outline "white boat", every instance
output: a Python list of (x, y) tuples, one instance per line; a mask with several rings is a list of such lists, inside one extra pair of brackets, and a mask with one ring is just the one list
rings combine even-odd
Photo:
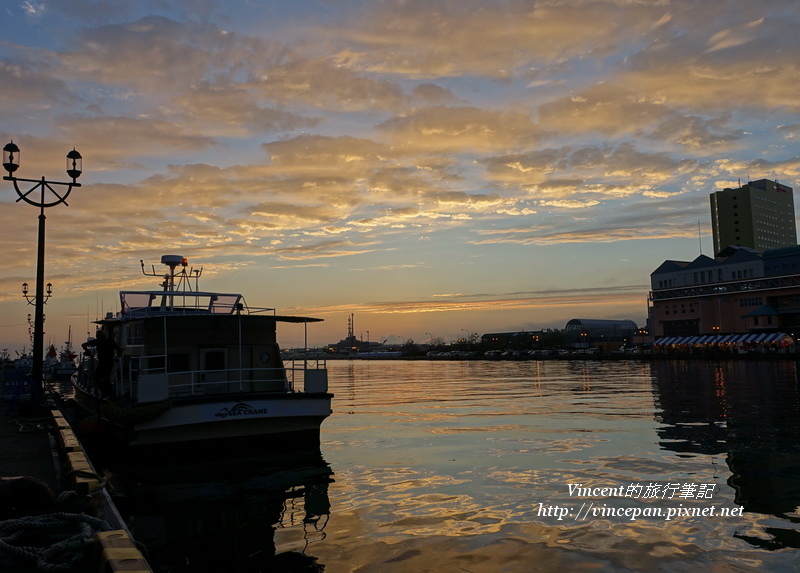
[(74, 350), (72, 343), (71, 332), (70, 326), (68, 339), (65, 343), (60, 352), (56, 353), (55, 347), (51, 345), (47, 355), (46, 371), (49, 371), (53, 380), (68, 380), (75, 372), (77, 368), (77, 361), (78, 355)]
[(249, 307), (241, 294), (199, 291), (198, 284), (202, 269), (189, 269), (185, 257), (165, 254), (160, 261), (170, 269), (164, 275), (142, 269), (144, 275), (164, 277), (159, 291), (120, 291), (121, 311), (96, 322), (108, 338), (116, 342), (122, 354), (115, 359), (112, 377), (115, 396), (103, 397), (92, 374), (94, 359), (84, 360), (84, 366), (73, 378), (76, 400), (85, 410), (112, 424), (117, 435), (130, 445), (139, 446), (262, 437), (279, 444), (283, 435), (291, 435), (292, 442), (319, 443), (320, 424), (332, 412), (325, 359), (297, 360), (285, 365), (277, 341), (277, 322), (308, 324), (322, 319), (277, 315), (275, 309)]

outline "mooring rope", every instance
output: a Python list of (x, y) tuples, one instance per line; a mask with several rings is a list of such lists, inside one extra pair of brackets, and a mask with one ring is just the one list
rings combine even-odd
[(84, 470), (74, 470), (75, 475), (97, 478), (100, 485), (89, 495), (79, 495), (73, 491), (63, 491), (56, 498), (52, 513), (25, 516), (0, 522), (0, 571), (33, 571), (49, 573), (60, 573), (83, 572), (95, 556), (95, 534), (99, 531), (108, 531), (113, 528), (104, 520), (82, 513), (72, 513), (87, 508), (91, 498), (99, 494), (106, 485), (106, 479)]
[[(108, 531), (112, 529), (104, 520), (83, 514), (59, 512), (36, 516), (27, 516), (0, 522), (0, 571), (6, 568), (26, 566), (28, 571), (41, 571), (51, 573), (79, 571), (93, 555), (95, 544), (95, 533), (99, 531)], [(15, 571), (20, 569), (8, 569)]]

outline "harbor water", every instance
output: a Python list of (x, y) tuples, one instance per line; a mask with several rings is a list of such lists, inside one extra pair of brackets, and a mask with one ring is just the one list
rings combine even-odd
[(302, 456), (268, 456), (261, 452), (214, 452), (191, 466), (178, 461), (128, 469), (110, 468), (127, 487), (125, 506), (135, 538), (145, 544), (155, 571), (473, 572), (584, 571), (790, 571), (800, 566), (800, 395), (797, 364), (792, 361), (552, 361), (514, 362), (468, 361), (335, 361), (329, 363), (334, 414), (322, 424), (320, 451)]

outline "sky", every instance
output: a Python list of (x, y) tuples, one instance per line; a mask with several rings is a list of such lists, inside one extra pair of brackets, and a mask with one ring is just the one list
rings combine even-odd
[[(491, 332), (562, 328), (572, 318), (630, 319), (645, 326), (650, 274), (666, 259), (688, 260), (713, 253), (708, 194), (750, 180), (769, 178), (796, 188), (800, 185), (800, 4), (795, 0), (482, 0), (228, 0), (5, 0), (0, 8), (0, 137), (21, 147), (19, 177), (67, 182), (65, 154), (75, 147), (83, 157), (83, 173), (66, 203), (46, 209), (46, 279), (54, 290), (46, 307), (45, 342), (81, 341), (95, 329), (92, 320), (119, 309), (118, 290), (157, 288), (159, 282), (142, 274), (139, 261), (158, 267), (161, 254), (180, 254), (202, 271), (200, 289), (243, 293), (248, 304), (326, 320), (309, 328), (310, 345), (333, 343), (346, 336), (348, 315), (355, 315), (355, 336), (373, 341), (450, 340)], [(14, 353), (31, 344), (22, 282), (35, 283), (38, 209), (19, 200), (10, 181), (0, 185), (0, 345)], [(280, 325), (278, 338), (286, 347), (304, 343), (297, 325)]]

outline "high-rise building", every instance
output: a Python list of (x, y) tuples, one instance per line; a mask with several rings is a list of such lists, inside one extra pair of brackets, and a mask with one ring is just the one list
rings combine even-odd
[(722, 191), (711, 193), (710, 198), (714, 251), (716, 255), (730, 245), (747, 247), (760, 251), (796, 245), (797, 239), (793, 193), (793, 188), (767, 179), (760, 179), (734, 189), (727, 188)]

